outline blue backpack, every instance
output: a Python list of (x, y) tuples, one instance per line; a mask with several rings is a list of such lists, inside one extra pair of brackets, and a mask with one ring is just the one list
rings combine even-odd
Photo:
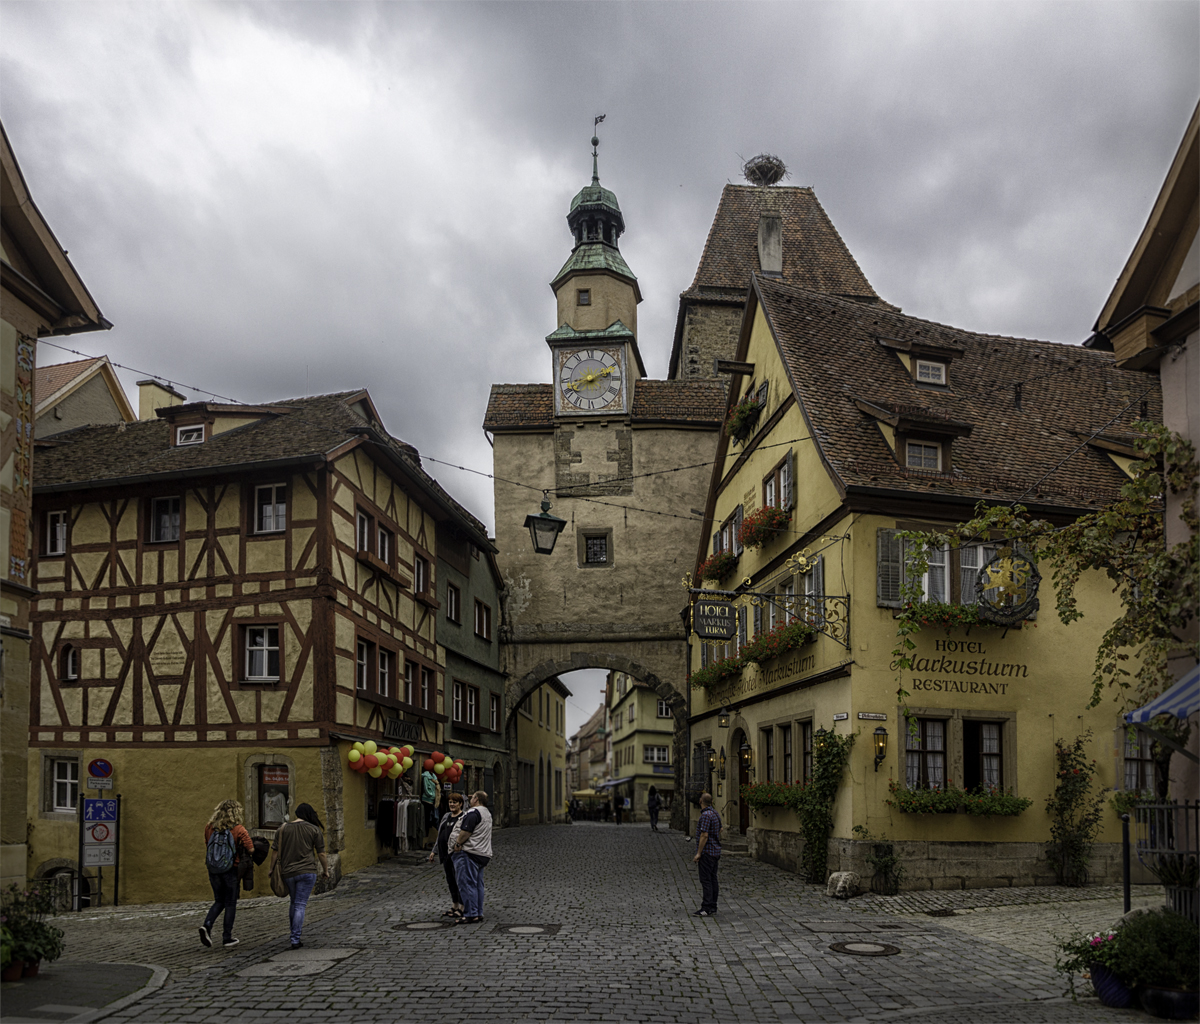
[(236, 857), (236, 851), (231, 831), (227, 830), (220, 830), (212, 832), (207, 844), (205, 863), (210, 872), (222, 874), (228, 871), (233, 867)]

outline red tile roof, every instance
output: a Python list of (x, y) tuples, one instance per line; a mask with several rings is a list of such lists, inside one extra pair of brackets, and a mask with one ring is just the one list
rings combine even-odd
[(104, 361), (104, 357), (95, 357), (70, 362), (36, 367), (34, 375), (34, 403), (35, 407), (92, 370)]

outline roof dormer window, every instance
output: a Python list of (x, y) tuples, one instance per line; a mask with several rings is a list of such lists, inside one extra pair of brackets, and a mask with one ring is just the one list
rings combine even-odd
[(907, 441), (906, 446), (906, 464), (908, 468), (937, 471), (941, 471), (941, 444), (927, 441)]
[(180, 426), (176, 428), (176, 446), (182, 446), (200, 444), (205, 440), (205, 429), (203, 424), (198, 425)]
[(915, 378), (920, 383), (945, 386), (947, 382), (947, 368), (945, 363), (920, 359), (916, 359)]

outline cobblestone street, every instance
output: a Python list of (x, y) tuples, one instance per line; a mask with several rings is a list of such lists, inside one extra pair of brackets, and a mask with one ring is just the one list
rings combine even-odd
[[(386, 1020), (575, 1021), (881, 1021), (917, 1018), (926, 1024), (1151, 1020), (1138, 1011), (1108, 1011), (1090, 997), (1075, 1004), (1061, 998), (1063, 986), (1050, 965), (1054, 934), (1112, 923), (1122, 912), (1116, 890), (1009, 890), (833, 900), (789, 874), (739, 855), (722, 858), (720, 913), (712, 919), (695, 918), (699, 889), (690, 846), (678, 832), (651, 833), (647, 826), (583, 824), (506, 829), (495, 834), (496, 857), (486, 871), (486, 921), (479, 925), (438, 928), (448, 902), (441, 869), (409, 855), (345, 879), (337, 889), (310, 902), (303, 950), (288, 950), (285, 900), (263, 899), (240, 903), (235, 931), (242, 943), (232, 950), (202, 949), (196, 937), (203, 904), (93, 910), (58, 919), (68, 932), (68, 960), (142, 963), (170, 969), (165, 986), (104, 1020), (153, 1022)], [(858, 941), (899, 946), (897, 955), (865, 956), (833, 952), (832, 943)], [(1155, 891), (1137, 895), (1135, 906), (1160, 902)], [(955, 910), (955, 917), (929, 917), (927, 909)]]

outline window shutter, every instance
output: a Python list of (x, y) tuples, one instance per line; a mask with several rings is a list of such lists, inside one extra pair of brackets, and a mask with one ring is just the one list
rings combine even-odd
[(708, 644), (702, 641), (700, 644), (700, 660), (701, 668), (707, 667), (708, 661)]
[(721, 533), (719, 530), (714, 533), (712, 551), (714, 555), (721, 551)]
[(768, 382), (762, 382), (757, 391), (756, 397), (756, 401), (758, 405), (765, 407), (768, 393)]
[(740, 537), (740, 532), (743, 521), (744, 510), (742, 505), (738, 505), (734, 511), (732, 527), (732, 550), (735, 555), (739, 555), (744, 551)]
[(793, 509), (795, 505), (794, 486), (794, 449), (789, 449), (781, 468), (781, 508), (786, 511)]
[(901, 540), (894, 529), (882, 529), (877, 529), (877, 606), (897, 608), (901, 607), (901, 583), (903, 567)]
[(754, 632), (755, 636), (759, 635), (762, 631), (763, 609), (761, 606), (756, 605), (754, 608)]

